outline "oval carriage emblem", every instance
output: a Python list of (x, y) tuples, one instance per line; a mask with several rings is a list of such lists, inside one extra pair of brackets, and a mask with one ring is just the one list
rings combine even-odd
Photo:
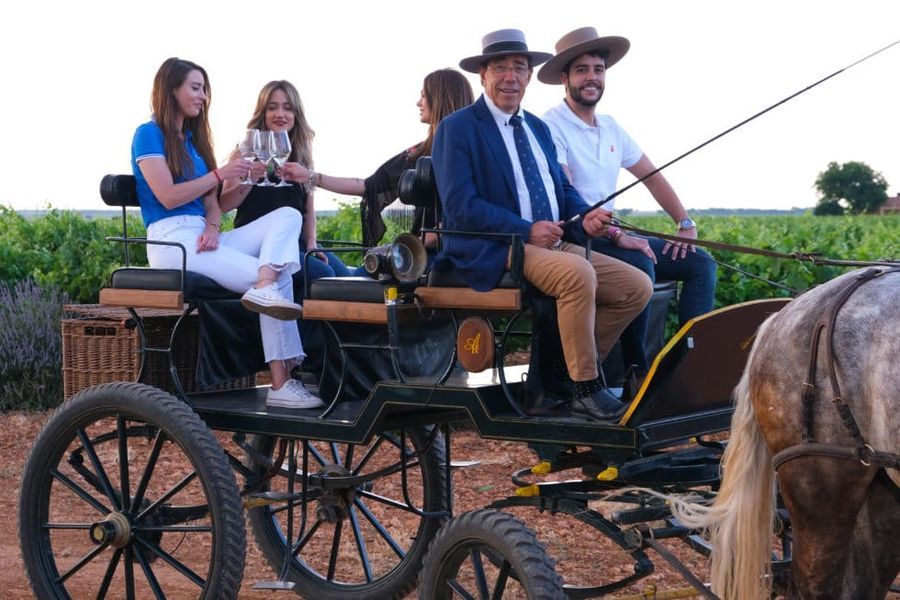
[(457, 353), (460, 364), (469, 372), (479, 372), (491, 367), (493, 363), (495, 346), (493, 326), (483, 317), (468, 317), (460, 324), (457, 335)]

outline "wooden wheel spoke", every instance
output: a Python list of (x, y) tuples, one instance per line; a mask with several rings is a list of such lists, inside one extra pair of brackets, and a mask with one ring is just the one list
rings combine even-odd
[(85, 451), (94, 469), (94, 474), (98, 479), (102, 490), (113, 504), (116, 510), (120, 510), (121, 506), (119, 496), (114, 491), (105, 470), (102, 465), (90, 439), (89, 439), (85, 430), (81, 427), (78, 431), (78, 436)]

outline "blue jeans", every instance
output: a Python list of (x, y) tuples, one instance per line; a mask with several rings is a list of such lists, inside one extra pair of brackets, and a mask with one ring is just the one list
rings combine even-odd
[[(657, 258), (657, 264), (653, 264), (649, 257), (638, 251), (619, 248), (606, 238), (596, 238), (592, 240), (592, 250), (605, 254), (634, 266), (648, 274), (652, 281), (682, 281), (679, 295), (678, 314), (680, 325), (694, 317), (712, 310), (716, 284), (716, 266), (709, 254), (700, 248), (677, 260), (673, 260), (670, 253), (663, 255), (662, 250), (666, 242), (660, 238), (648, 237), (648, 241)], [(627, 327), (621, 337), (622, 352), (625, 365), (635, 364), (643, 374), (650, 367), (644, 344), (649, 317), (649, 304)]]
[[(342, 277), (350, 275), (350, 270), (334, 253), (325, 252), (328, 263), (315, 256), (310, 257), (308, 263), (304, 262), (301, 270), (293, 275), (294, 299), (298, 302), (302, 303), (305, 297), (305, 281), (307, 277), (311, 281), (325, 277)], [(315, 321), (309, 321), (299, 320), (300, 336), (307, 355), (302, 366), (304, 370), (320, 375), (325, 353), (324, 339), (321, 322)], [(301, 242), (301, 248), (305, 248), (305, 242)]]
[(325, 252), (328, 262), (326, 263), (319, 258), (314, 256), (309, 258), (308, 265), (304, 261), (300, 271), (294, 275), (294, 289), (295, 301), (303, 302), (305, 294), (304, 281), (307, 277), (310, 281), (325, 277), (344, 277), (352, 275), (350, 269), (334, 254), (330, 252)]

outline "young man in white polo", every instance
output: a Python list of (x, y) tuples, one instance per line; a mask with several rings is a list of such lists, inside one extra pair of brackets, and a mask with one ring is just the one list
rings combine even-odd
[[(592, 26), (566, 33), (556, 44), (556, 55), (539, 70), (538, 79), (544, 83), (563, 85), (567, 94), (561, 103), (547, 111), (542, 117), (551, 130), (560, 164), (574, 186), (588, 203), (593, 204), (615, 193), (620, 168), (625, 168), (637, 178), (645, 177), (656, 167), (625, 131), (608, 115), (596, 114), (596, 108), (605, 88), (606, 71), (623, 57), (631, 46), (628, 40), (617, 36), (600, 37)], [(679, 319), (681, 323), (712, 309), (716, 282), (716, 265), (707, 253), (689, 243), (698, 236), (696, 224), (690, 217), (670, 184), (660, 172), (643, 181), (654, 198), (676, 224), (678, 235), (685, 238), (685, 243), (670, 243), (657, 238), (647, 238), (625, 234), (623, 230), (613, 227), (607, 228), (605, 236), (593, 240), (591, 249), (638, 267), (653, 279), (682, 281), (679, 304)], [(638, 378), (646, 373), (650, 357), (646, 356), (644, 342), (649, 316), (649, 306), (628, 326), (622, 336), (623, 357), (626, 365), (636, 365)], [(613, 211), (615, 199), (603, 206)]]

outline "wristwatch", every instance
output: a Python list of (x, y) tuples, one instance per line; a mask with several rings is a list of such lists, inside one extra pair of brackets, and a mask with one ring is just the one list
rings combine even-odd
[(690, 218), (685, 218), (680, 220), (678, 224), (678, 230), (686, 230), (696, 228), (696, 224), (694, 220)]

